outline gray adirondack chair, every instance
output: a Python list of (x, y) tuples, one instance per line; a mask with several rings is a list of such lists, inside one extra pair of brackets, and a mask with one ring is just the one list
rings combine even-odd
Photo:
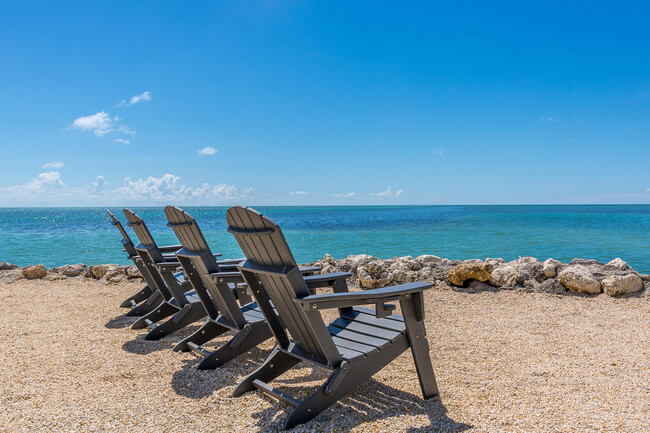
[[(252, 302), (241, 274), (230, 262), (216, 261), (195, 219), (178, 207), (168, 205), (165, 209), (165, 214), (169, 222), (167, 225), (173, 229), (183, 248), (176, 255), (193, 287), (207, 311), (208, 319), (196, 332), (180, 342), (174, 347), (175, 351), (192, 351), (204, 357), (197, 369), (212, 369), (218, 367), (272, 337), (271, 332), (258, 305)], [(332, 286), (345, 283), (345, 278), (352, 275), (347, 273), (331, 274), (306, 277), (312, 288)], [(212, 352), (200, 346), (228, 330), (232, 330), (236, 332), (229, 342)], [(298, 271), (304, 275), (318, 271), (318, 267), (305, 267)], [(238, 259), (238, 265), (245, 259)]]
[[(124, 308), (132, 308), (127, 315), (134, 316), (139, 316), (149, 312), (159, 304), (155, 302), (159, 295), (157, 295), (149, 302), (142, 302), (148, 300), (158, 290), (157, 281), (151, 276), (150, 271), (140, 257), (129, 235), (121, 223), (111, 211), (107, 210), (108, 215), (111, 219), (112, 225), (116, 227), (122, 236), (121, 242), (123, 249), (127, 254), (128, 259), (132, 261), (142, 276), (146, 283), (145, 287), (137, 293), (125, 300), (120, 306)], [(172, 253), (177, 251), (182, 247), (179, 245), (161, 246), (160, 249), (162, 253)], [(168, 261), (170, 256), (166, 255), (164, 256)], [(138, 306), (139, 303), (143, 303)]]
[[(135, 248), (152, 277), (156, 282), (161, 299), (155, 309), (140, 318), (132, 325), (132, 329), (141, 329), (148, 326), (153, 329), (145, 336), (145, 340), (157, 340), (205, 317), (207, 313), (196, 293), (191, 291), (191, 284), (182, 274), (175, 271), (182, 265), (176, 260), (172, 261), (166, 259), (154, 240), (144, 221), (139, 216), (129, 209), (124, 209), (123, 211), (128, 221), (128, 226), (132, 227), (140, 242)], [(156, 323), (170, 316), (174, 316), (165, 322), (160, 324)]]
[[(405, 351), (411, 349), (424, 398), (429, 398), (439, 394), (430, 358), (424, 323), (423, 290), (430, 288), (430, 284), (418, 282), (358, 292), (338, 292), (312, 296), (303, 278), (297, 270), (296, 262), (278, 224), (252, 209), (235, 205), (227, 211), (228, 231), (234, 235), (247, 259), (240, 269), (271, 329), (278, 344), (263, 364), (236, 386), (234, 396), (256, 389), (276, 398), (294, 408), (285, 421), (284, 428), (288, 429), (310, 420), (361, 384)], [(316, 392), (301, 402), (273, 387), (268, 383), (302, 361), (306, 361), (332, 370), (332, 374)], [(327, 326), (323, 320), (319, 310), (338, 309), (338, 318)], [(403, 317), (392, 313), (395, 306), (387, 303), (399, 301)], [(359, 306), (365, 304), (376, 305), (374, 310)]]

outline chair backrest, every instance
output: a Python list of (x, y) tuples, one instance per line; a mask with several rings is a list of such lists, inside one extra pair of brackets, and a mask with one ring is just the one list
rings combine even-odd
[(205, 306), (211, 316), (218, 311), (227, 319), (239, 327), (243, 327), (246, 323), (245, 319), (235, 298), (227, 284), (219, 284), (205, 274), (220, 272), (219, 267), (195, 219), (178, 207), (172, 206), (167, 206), (164, 211), (168, 221), (167, 225), (173, 229), (182, 247), (176, 254), (187, 275), (199, 295), (203, 289), (209, 293), (209, 297), (200, 297), (204, 304), (213, 303), (214, 309)]
[(127, 225), (133, 229), (140, 242), (140, 245), (136, 246), (136, 249), (141, 248), (146, 249), (154, 262), (160, 262), (164, 261), (163, 256), (142, 218), (126, 207), (123, 212), (127, 219), (128, 223)]
[[(318, 311), (306, 311), (294, 303), (293, 299), (311, 295), (282, 232), (277, 224), (254, 209), (241, 206), (233, 206), (227, 212), (228, 231), (234, 235), (247, 260), (240, 269), (246, 281), (251, 288), (280, 346), (286, 350), (290, 344), (286, 333), (280, 324), (284, 325), (289, 332), (294, 344), (303, 352), (317, 358), (322, 357), (332, 366), (338, 365), (342, 359)], [(256, 291), (260, 289), (267, 294), (278, 314), (268, 304), (266, 306)]]
[(113, 226), (117, 227), (123, 238), (121, 242), (125, 250), (130, 258), (137, 256), (137, 252), (132, 241), (130, 237), (121, 223), (109, 209), (107, 212), (112, 221)]

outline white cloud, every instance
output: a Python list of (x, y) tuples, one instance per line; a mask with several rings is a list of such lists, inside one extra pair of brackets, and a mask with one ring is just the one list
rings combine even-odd
[(391, 196), (392, 195), (391, 191), (391, 187), (389, 186), (387, 190), (372, 195), (378, 196), (376, 197), (380, 197)]
[(338, 198), (350, 198), (355, 196), (357, 194), (354, 192), (348, 192), (346, 193), (332, 194), (333, 197)]
[(114, 142), (121, 143), (129, 145), (130, 144), (130, 140), (122, 138), (118, 138), (111, 141)]
[(561, 121), (561, 119), (556, 117), (551, 116), (547, 117), (542, 116), (539, 120), (553, 123)]
[(104, 177), (105, 176), (99, 175), (96, 179), (96, 181), (92, 183), (93, 187), (94, 187), (93, 191), (96, 193), (103, 193), (107, 185), (107, 183)]
[(202, 156), (209, 155), (215, 155), (218, 151), (218, 150), (212, 147), (208, 146), (197, 151), (197, 154)]
[(117, 116), (112, 118), (104, 110), (95, 114), (87, 116), (83, 116), (76, 119), (73, 122), (70, 126), (70, 128), (85, 131), (92, 131), (97, 136), (102, 136), (112, 131), (114, 125), (119, 119)]
[(292, 195), (307, 195), (308, 193), (304, 191), (294, 191), (289, 193)]
[(432, 154), (436, 156), (440, 156), (444, 154), (444, 150), (440, 149), (436, 149), (438, 150), (435, 150)]
[(181, 182), (181, 178), (169, 173), (157, 178), (153, 176), (133, 180), (129, 177), (125, 178), (122, 186), (115, 188), (109, 188), (106, 179), (100, 175), (91, 183), (84, 187), (69, 187), (63, 183), (59, 172), (52, 171), (40, 174), (26, 184), (0, 188), (0, 205), (12, 206), (23, 205), (57, 205), (61, 206), (78, 205), (142, 205), (189, 204), (204, 205), (227, 204), (241, 202), (255, 193), (254, 189), (249, 187), (241, 191), (235, 186), (224, 184), (210, 185), (206, 183), (197, 187), (190, 187)]
[(134, 96), (130, 98), (129, 103), (130, 105), (138, 103), (142, 101), (151, 101), (151, 96), (150, 91), (146, 91), (138, 95)]
[(125, 125), (118, 127), (116, 131), (119, 132), (132, 135), (136, 134), (136, 132), (130, 129), (128, 126)]
[(63, 162), (51, 161), (53, 162), (49, 162), (43, 165), (42, 168), (46, 169), (61, 168), (65, 165), (64, 164)]
[(377, 193), (372, 194), (373, 196), (378, 197), (398, 197), (402, 195), (404, 191), (403, 189), (399, 189), (398, 191), (394, 193), (391, 191), (391, 187), (389, 186), (387, 190)]
[(146, 91), (132, 97), (127, 101), (128, 100), (123, 100), (116, 106), (131, 105), (144, 101), (148, 101), (147, 102), (152, 100), (150, 91)]

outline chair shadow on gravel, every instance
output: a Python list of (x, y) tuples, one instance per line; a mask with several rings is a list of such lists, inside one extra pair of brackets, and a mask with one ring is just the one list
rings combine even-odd
[(144, 355), (163, 350), (171, 350), (179, 342), (198, 329), (199, 325), (197, 324), (182, 329), (172, 334), (157, 340), (144, 340), (149, 330), (145, 329), (132, 330), (137, 334), (134, 339), (128, 341), (123, 344), (122, 349), (130, 353)]
[[(348, 432), (366, 422), (379, 422), (383, 419), (402, 416), (426, 416), (429, 420), (429, 424), (419, 427), (410, 427), (404, 431), (412, 433), (445, 431), (446, 432), (462, 432), (473, 427), (469, 424), (456, 422), (446, 416), (447, 410), (439, 397), (423, 400), (421, 396), (406, 392), (390, 387), (372, 379), (327, 409), (313, 420), (298, 427), (309, 431), (330, 432)], [(258, 393), (259, 397), (271, 402), (271, 407), (252, 414), (252, 417), (257, 419), (258, 432), (266, 431), (270, 428), (281, 430), (283, 424), (292, 409), (265, 394)], [(286, 389), (278, 388), (300, 399), (305, 398), (316, 390), (320, 384), (315, 386)], [(324, 373), (314, 375), (325, 377)]]
[(120, 329), (129, 327), (139, 318), (135, 317), (131, 317), (121, 315), (123, 316), (118, 316), (108, 321), (105, 325), (106, 328), (111, 329)]
[[(183, 361), (184, 363), (183, 367), (173, 375), (171, 384), (174, 391), (179, 395), (193, 399), (200, 399), (209, 396), (215, 391), (228, 386), (234, 386), (246, 375), (260, 366), (269, 354), (269, 350), (263, 350), (259, 348), (255, 348), (237, 358), (213, 370), (197, 370), (197, 366), (201, 362), (203, 358), (198, 356), (193, 359)], [(214, 350), (222, 345), (218, 343), (215, 347), (205, 347), (210, 350)], [(226, 338), (223, 342), (227, 342)]]

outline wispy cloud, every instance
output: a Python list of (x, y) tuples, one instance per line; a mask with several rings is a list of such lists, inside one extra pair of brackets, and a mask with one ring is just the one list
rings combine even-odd
[(105, 111), (101, 111), (92, 115), (79, 117), (73, 121), (73, 122), (68, 128), (85, 131), (91, 131), (97, 136), (102, 136), (112, 131), (115, 124), (119, 119), (117, 116), (111, 118), (109, 114)]
[(151, 94), (150, 91), (146, 91), (134, 96), (133, 96), (127, 100), (123, 100), (117, 105), (118, 107), (126, 105), (132, 105), (140, 102), (147, 101), (147, 102), (152, 100)]
[(440, 149), (438, 149), (433, 152), (432, 151), (432, 155), (438, 156), (442, 156), (444, 154), (444, 150)]
[(306, 195), (309, 193), (305, 191), (294, 191), (289, 193), (292, 195)]
[(63, 162), (51, 161), (53, 162), (49, 162), (43, 165), (42, 168), (47, 169), (61, 168), (65, 165), (64, 164)]
[(357, 194), (354, 192), (348, 192), (346, 193), (332, 194), (332, 197), (339, 198), (350, 198), (355, 196)]
[(118, 138), (111, 141), (125, 144), (130, 144), (130, 140), (122, 138)]
[(550, 116), (543, 116), (539, 118), (540, 121), (549, 122), (553, 123), (561, 121), (561, 119), (556, 117)]
[(403, 189), (400, 189), (394, 193), (392, 191), (390, 185), (387, 190), (377, 193), (372, 194), (373, 196), (380, 197), (398, 197), (402, 195), (404, 191)]
[(197, 151), (197, 154), (203, 156), (215, 155), (218, 151), (218, 150), (213, 147), (207, 146)]
[(381, 197), (390, 196), (391, 194), (391, 187), (389, 186), (387, 190), (377, 193), (373, 194), (374, 196)]

